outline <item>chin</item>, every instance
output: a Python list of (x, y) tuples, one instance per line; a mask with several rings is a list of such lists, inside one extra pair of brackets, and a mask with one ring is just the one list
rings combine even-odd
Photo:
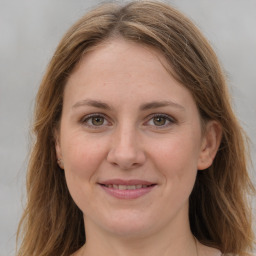
[(118, 236), (119, 238), (128, 239), (137, 238), (141, 238), (149, 235), (149, 231), (150, 229), (148, 226), (138, 225), (137, 226), (133, 224), (131, 225), (130, 226), (128, 222), (127, 224), (121, 225), (117, 227), (118, 226), (112, 226), (108, 229), (108, 233), (112, 234), (114, 236)]
[(144, 216), (123, 212), (122, 214), (114, 215), (112, 215), (111, 219), (107, 218), (104, 222), (106, 223), (101, 223), (102, 228), (109, 233), (112, 233), (112, 235), (117, 235), (124, 238), (142, 237), (149, 234), (151, 231), (152, 233), (154, 229), (157, 229), (156, 225), (157, 221), (152, 219), (148, 216)]

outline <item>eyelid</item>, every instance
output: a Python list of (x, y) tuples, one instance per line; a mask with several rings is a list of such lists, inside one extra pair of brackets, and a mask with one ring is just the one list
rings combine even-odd
[[(109, 119), (105, 114), (101, 113), (91, 113), (93, 114), (89, 114), (82, 117), (79, 122), (83, 125), (89, 128), (95, 129), (99, 129), (105, 127), (112, 123), (109, 120)], [(109, 124), (107, 125), (105, 124), (104, 126), (104, 124), (99, 126), (93, 125), (88, 124), (87, 122), (90, 118), (94, 118), (92, 117), (101, 117), (105, 119), (103, 120), (106, 120)]]
[[(102, 113), (96, 113), (98, 112), (94, 113), (93, 113), (85, 115), (79, 120), (80, 123), (85, 126), (89, 128), (96, 129), (101, 129), (107, 126), (113, 125), (109, 117)], [(154, 113), (147, 116), (146, 120), (147, 121), (142, 124), (146, 126), (151, 126), (155, 128), (156, 129), (161, 129), (166, 128), (178, 122), (177, 121), (174, 117), (164, 113)], [(169, 123), (160, 126), (147, 124), (154, 118), (156, 117), (164, 117), (168, 122)], [(90, 118), (94, 118), (92, 117), (101, 117), (105, 119), (103, 120), (107, 122), (107, 124), (99, 125), (99, 126), (91, 124), (88, 124), (87, 122)]]
[(156, 117), (162, 117), (166, 118), (167, 121), (169, 121), (169, 123), (161, 126), (154, 125), (150, 125), (148, 126), (152, 126), (157, 129), (162, 129), (174, 124), (177, 123), (177, 120), (171, 116), (167, 114), (163, 113), (156, 113), (152, 114), (147, 117), (147, 121), (144, 123), (147, 123), (151, 120)]

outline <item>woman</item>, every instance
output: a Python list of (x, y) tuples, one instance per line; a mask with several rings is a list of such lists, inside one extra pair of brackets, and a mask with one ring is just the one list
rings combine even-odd
[(166, 255), (215, 256), (223, 254), (246, 255), (252, 250), (254, 241), (250, 208), (247, 201), (247, 192), (255, 192), (247, 172), (245, 136), (231, 109), (226, 83), (215, 54), (204, 37), (188, 19), (168, 5), (152, 1), (140, 1), (121, 6), (114, 4), (105, 4), (88, 13), (69, 30), (60, 43), (52, 59), (39, 90), (36, 103), (34, 132), (37, 138), (31, 154), (27, 179), (28, 202), (19, 229), (23, 236), (18, 255), (73, 255), (77, 256), (110, 255)]

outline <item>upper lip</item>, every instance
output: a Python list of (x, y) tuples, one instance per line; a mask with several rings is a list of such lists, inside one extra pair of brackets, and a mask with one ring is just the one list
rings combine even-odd
[(107, 180), (99, 182), (99, 184), (106, 185), (128, 185), (126, 186), (131, 185), (151, 185), (156, 184), (156, 183), (148, 181), (136, 179), (127, 180), (119, 179), (110, 179), (112, 180)]

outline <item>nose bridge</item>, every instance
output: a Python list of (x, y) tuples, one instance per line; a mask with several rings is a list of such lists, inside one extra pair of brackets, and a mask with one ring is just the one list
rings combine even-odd
[(136, 128), (129, 124), (122, 124), (117, 128), (116, 133), (114, 137), (115, 144), (122, 149), (134, 149), (135, 146), (136, 148), (136, 137), (138, 137), (137, 133)]
[(133, 167), (141, 165), (145, 160), (145, 155), (142, 147), (140, 135), (138, 130), (135, 126), (128, 123), (123, 123), (118, 125), (116, 129), (112, 135), (111, 145), (108, 156), (108, 161), (115, 165), (118, 165), (120, 168), (125, 169), (133, 168)]

